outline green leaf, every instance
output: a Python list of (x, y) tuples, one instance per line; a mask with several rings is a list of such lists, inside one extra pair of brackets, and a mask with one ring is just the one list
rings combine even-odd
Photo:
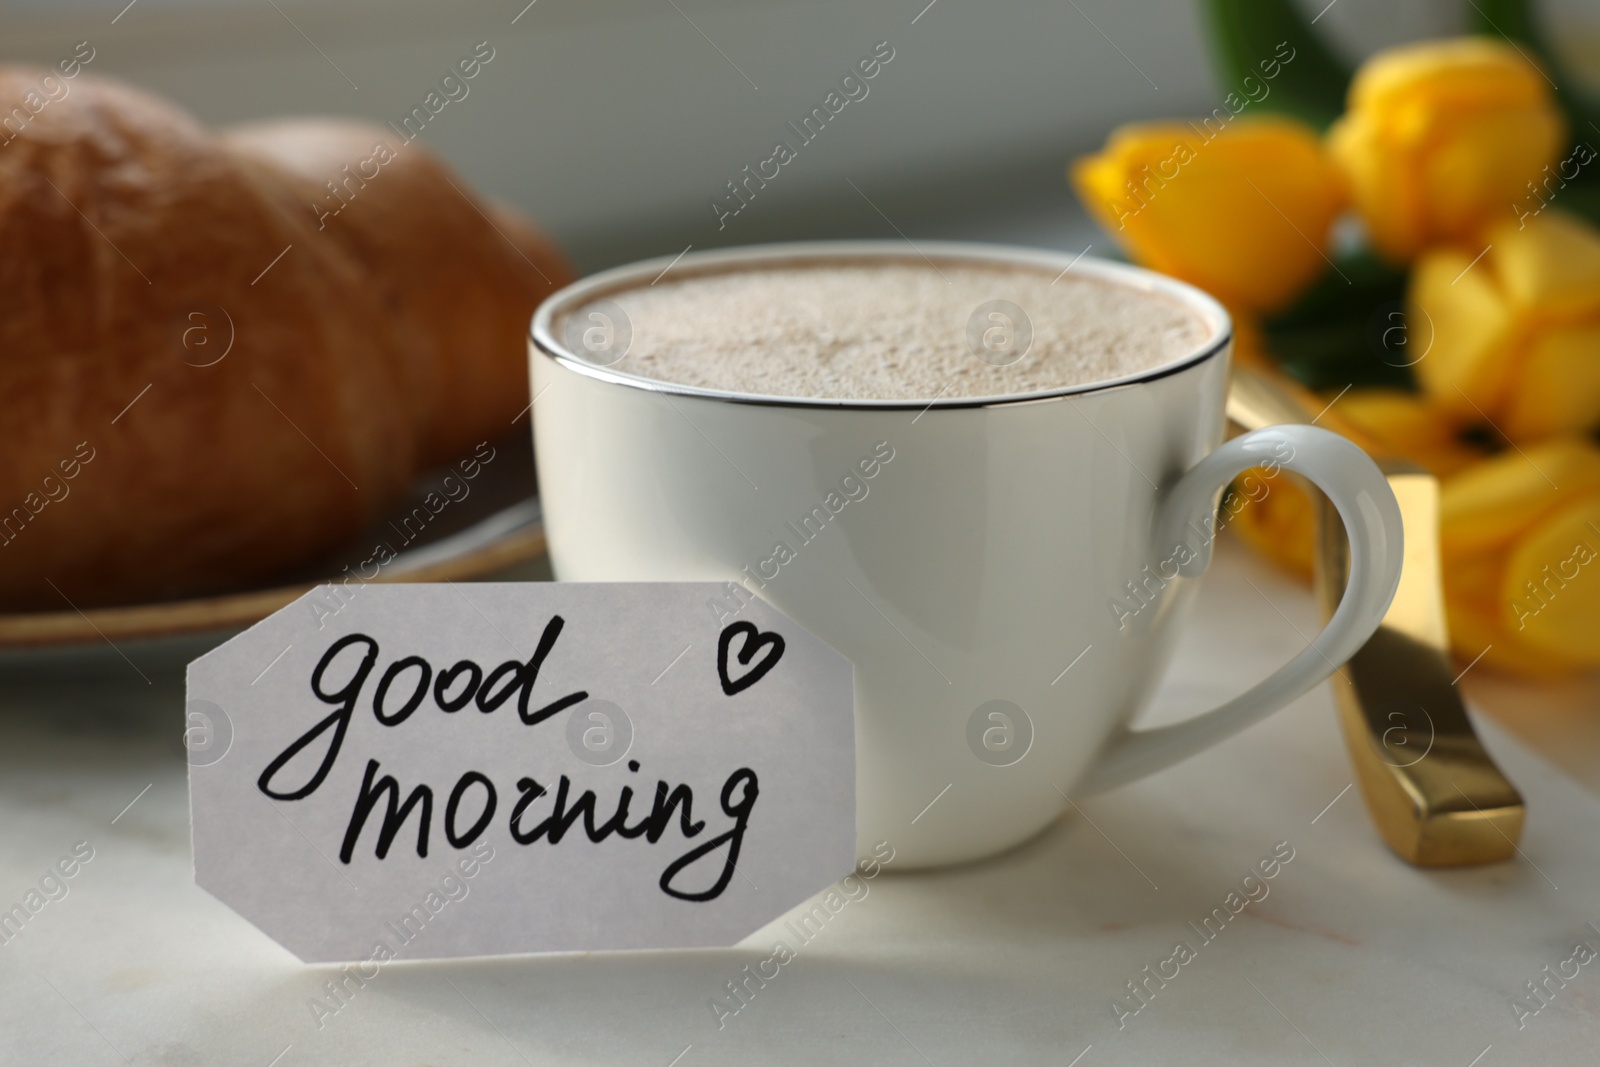
[[(1335, 55), (1291, 0), (1203, 0), (1213, 55), (1220, 77), (1229, 90), (1253, 99), (1257, 94), (1247, 93), (1246, 76), (1270, 90), (1251, 107), (1287, 114), (1320, 128), (1328, 126), (1342, 113), (1352, 71)], [(1265, 72), (1276, 69), (1277, 76), (1268, 80)]]
[(1322, 279), (1293, 306), (1262, 323), (1267, 349), (1285, 372), (1313, 390), (1338, 390), (1347, 386), (1415, 389), (1414, 379), (1408, 365), (1404, 309), (1405, 273), (1365, 251), (1340, 257)]
[[(1551, 199), (1549, 206), (1582, 217), (1593, 225), (1600, 226), (1600, 161), (1590, 163), (1580, 175), (1565, 188), (1559, 189)], [(1583, 181), (1584, 174), (1588, 174), (1589, 180)], [(1600, 145), (1599, 137), (1592, 144)]]
[[(1584, 96), (1551, 48), (1539, 18), (1528, 0), (1469, 0), (1469, 23), (1481, 34), (1506, 39), (1543, 66), (1544, 70), (1557, 86), (1556, 99), (1567, 115), (1571, 136), (1578, 141), (1600, 145), (1600, 104)], [(1576, 181), (1584, 183), (1600, 183), (1600, 169), (1592, 166), (1579, 173)]]
[(1470, 10), (1467, 15), (1470, 24), (1475, 25), (1480, 33), (1498, 35), (1509, 39), (1530, 43), (1540, 42), (1541, 38), (1531, 6), (1522, 0), (1465, 0)]
[(1269, 319), (1269, 325), (1284, 328), (1364, 315), (1380, 304), (1402, 299), (1407, 278), (1405, 271), (1386, 262), (1367, 250), (1340, 255), (1329, 270), (1294, 305)]
[(1307, 387), (1317, 391), (1340, 390), (1348, 386), (1360, 388), (1381, 387), (1415, 391), (1416, 385), (1411, 372), (1405, 366), (1384, 361), (1369, 348), (1370, 327), (1362, 320), (1332, 321), (1319, 327), (1267, 332), (1267, 342), (1275, 360), (1283, 371)]

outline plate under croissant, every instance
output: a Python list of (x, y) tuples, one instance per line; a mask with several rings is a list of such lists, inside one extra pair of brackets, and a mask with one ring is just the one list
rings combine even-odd
[(412, 496), (393, 516), (386, 516), (341, 551), (270, 586), (240, 589), (202, 598), (104, 608), (0, 614), (0, 667), (10, 671), (109, 669), (149, 674), (202, 653), (232, 634), (270, 615), (320, 582), (338, 580), (369, 556), (380, 539), (396, 546), (397, 554), (376, 580), (434, 582), (478, 579), (520, 567), (537, 570), (546, 552), (530, 446), (525, 436), (496, 445), (498, 455), (468, 486), (467, 494), (443, 507), (423, 532), (401, 548), (398, 524), (430, 490), (438, 492), (443, 471), (425, 475), (414, 484)]

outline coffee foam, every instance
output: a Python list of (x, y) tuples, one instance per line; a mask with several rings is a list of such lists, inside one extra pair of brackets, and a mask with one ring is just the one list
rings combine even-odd
[(1167, 296), (1080, 275), (966, 261), (916, 262), (859, 260), (717, 271), (658, 281), (653, 285), (605, 293), (570, 314), (581, 323), (601, 299), (621, 307), (632, 331), (626, 354), (610, 366), (635, 376), (711, 389), (782, 397), (913, 400), (1029, 393), (1110, 380), (1147, 371), (1197, 351), (1214, 333), (1198, 314)]

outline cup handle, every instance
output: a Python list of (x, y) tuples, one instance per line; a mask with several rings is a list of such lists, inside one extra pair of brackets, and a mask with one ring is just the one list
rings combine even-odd
[(1279, 425), (1256, 430), (1225, 443), (1182, 476), (1158, 507), (1154, 528), (1157, 559), (1173, 559), (1182, 577), (1199, 577), (1209, 565), (1211, 540), (1190, 544), (1196, 531), (1213, 531), (1219, 493), (1234, 477), (1254, 467), (1281, 468), (1305, 476), (1333, 502), (1347, 533), (1350, 550), (1349, 580), (1337, 609), (1312, 644), (1259, 684), (1216, 708), (1176, 724), (1142, 731), (1121, 727), (1108, 742), (1079, 788), (1084, 794), (1115, 787), (1178, 762), (1258, 722), (1320, 683), (1356, 652), (1378, 628), (1398, 585), (1403, 553), (1402, 519), (1397, 501), (1376, 464), (1358, 447), (1339, 435), (1308, 425)]

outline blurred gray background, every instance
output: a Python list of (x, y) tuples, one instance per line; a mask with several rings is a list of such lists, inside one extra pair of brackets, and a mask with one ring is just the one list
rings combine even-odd
[[(584, 270), (685, 248), (802, 237), (895, 235), (987, 239), (1076, 249), (1096, 237), (1064, 182), (1065, 161), (1098, 145), (1112, 126), (1125, 120), (1209, 111), (1223, 95), (1210, 73), (1200, 12), (1194, 0), (771, 0), (460, 0), (449, 4), (391, 0), (10, 0), (0, 14), (0, 49), (9, 61), (55, 62), (87, 39), (97, 53), (88, 70), (149, 87), (217, 124), (290, 114), (338, 114), (398, 123), (480, 41), (495, 51), (462, 100), (447, 105), (421, 135), (482, 190), (521, 206), (564, 244)], [(743, 168), (770, 157), (774, 145), (882, 40), (895, 50), (864, 99), (850, 105), (740, 214), (720, 229), (711, 202)], [(1386, 43), (1452, 32), (1461, 26), (1458, 0), (1307, 0), (1303, 8), (1352, 58)], [(1596, 0), (1548, 0), (1563, 46), (1595, 54), (1600, 21)]]

